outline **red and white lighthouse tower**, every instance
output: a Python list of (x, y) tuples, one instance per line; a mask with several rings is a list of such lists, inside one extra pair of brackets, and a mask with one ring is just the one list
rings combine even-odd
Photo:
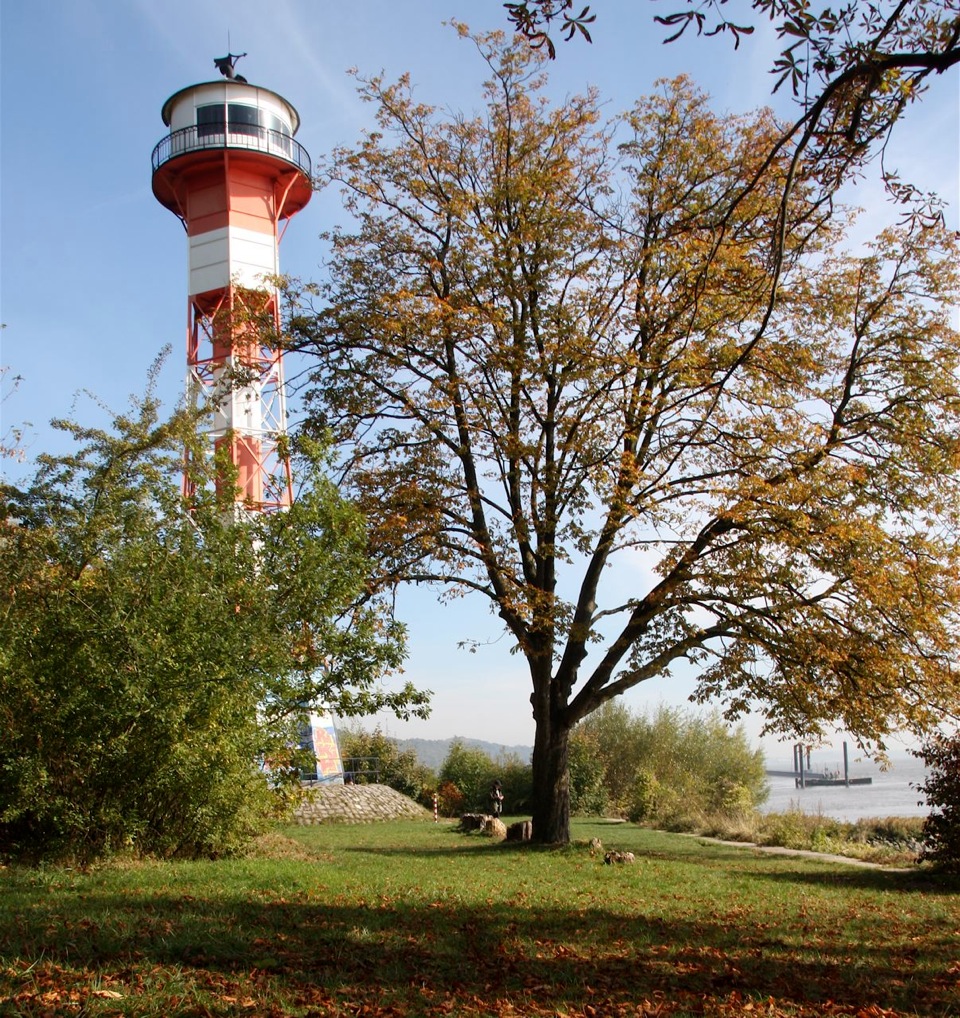
[[(292, 500), (282, 355), (279, 345), (278, 244), (290, 218), (307, 204), (311, 196), (311, 164), (307, 152), (294, 138), (300, 122), (296, 109), (278, 93), (250, 84), (234, 72), (235, 56), (214, 61), (225, 79), (192, 85), (173, 94), (163, 105), (161, 118), (170, 131), (152, 151), (153, 191), (158, 200), (180, 218), (188, 236), (187, 337), (187, 398), (207, 401), (214, 408), (209, 425), (210, 451), (225, 452), (233, 466), (230, 479), (237, 512), (261, 512), (286, 508)], [(316, 780), (343, 782), (343, 770), (332, 717), (328, 713), (312, 711), (302, 734), (302, 746), (314, 755)], [(185, 489), (189, 496), (190, 471), (185, 469)], [(226, 479), (221, 476), (217, 483), (225, 494)]]
[(162, 119), (171, 131), (153, 150), (153, 191), (158, 200), (180, 218), (188, 236), (187, 337), (188, 399), (209, 399), (215, 409), (208, 429), (212, 451), (226, 452), (236, 471), (235, 502), (249, 511), (269, 511), (290, 505), (291, 479), (286, 447), (286, 410), (282, 358), (279, 347), (278, 244), (289, 219), (306, 205), (311, 196), (311, 167), (308, 153), (294, 138), (300, 123), (296, 109), (278, 93), (251, 84), (235, 74), (233, 54), (216, 62), (225, 79), (192, 85), (173, 94), (162, 106)]

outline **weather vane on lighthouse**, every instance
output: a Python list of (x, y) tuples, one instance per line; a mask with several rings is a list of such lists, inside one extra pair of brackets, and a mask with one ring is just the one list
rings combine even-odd
[(228, 52), (227, 56), (214, 59), (214, 64), (221, 74), (228, 79), (246, 83), (247, 79), (237, 74), (235, 69), (236, 61), (243, 57), (247, 56), (247, 52), (240, 54), (234, 54)]
[[(171, 131), (153, 150), (153, 191), (158, 200), (180, 218), (188, 236), (187, 350), (188, 399), (213, 407), (207, 430), (210, 451), (228, 455), (236, 479), (220, 477), (221, 495), (233, 483), (235, 504), (248, 511), (267, 511), (291, 504), (291, 478), (286, 439), (287, 427), (282, 355), (278, 342), (280, 327), (278, 242), (288, 220), (307, 204), (312, 194), (310, 157), (294, 137), (301, 119), (287, 99), (236, 74), (236, 61), (247, 54), (231, 54), (213, 61), (223, 78), (182, 88), (163, 103), (162, 118)], [(189, 494), (191, 471), (185, 470), (185, 491)]]

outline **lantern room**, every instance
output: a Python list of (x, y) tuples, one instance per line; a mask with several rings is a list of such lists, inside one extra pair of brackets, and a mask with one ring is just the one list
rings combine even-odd
[(294, 137), (300, 125), (299, 115), (294, 107), (277, 92), (237, 80), (221, 80), (192, 85), (175, 92), (164, 104), (160, 115), (171, 132), (155, 146), (152, 157), (154, 193), (158, 200), (186, 222), (190, 217), (182, 202), (183, 177), (199, 164), (208, 164), (211, 157), (229, 157), (232, 162), (260, 167), (277, 178), (277, 207), (272, 211), (277, 220), (287, 219), (305, 206), (311, 195), (311, 165), (309, 155)]

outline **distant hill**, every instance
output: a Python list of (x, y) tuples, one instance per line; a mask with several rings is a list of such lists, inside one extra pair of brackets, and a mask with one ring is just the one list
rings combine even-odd
[(460, 741), (465, 747), (481, 749), (494, 761), (503, 756), (517, 756), (522, 763), (529, 763), (532, 755), (532, 747), (523, 745), (505, 745), (464, 737), (456, 736), (448, 739), (433, 740), (425, 739), (394, 739), (400, 750), (412, 750), (416, 755), (420, 763), (434, 770), (438, 770), (448, 755), (450, 747), (454, 741)]

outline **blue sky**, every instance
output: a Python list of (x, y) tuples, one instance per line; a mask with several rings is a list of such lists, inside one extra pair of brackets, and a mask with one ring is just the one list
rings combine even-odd
[[(180, 223), (154, 200), (150, 186), (150, 152), (165, 132), (159, 113), (165, 98), (186, 85), (216, 77), (212, 58), (246, 50), (239, 72), (291, 100), (303, 119), (298, 139), (314, 157), (356, 139), (371, 122), (372, 109), (358, 100), (348, 68), (395, 77), (408, 70), (422, 101), (465, 111), (478, 107), (484, 68), (471, 47), (443, 22), (454, 18), (478, 30), (507, 27), (500, 0), (353, 0), (162, 0), (0, 0), (0, 321), (0, 363), (23, 380), (0, 407), (0, 433), (26, 422), (28, 454), (58, 448), (48, 419), (71, 414), (86, 422), (103, 420), (103, 406), (120, 411), (131, 393), (142, 392), (149, 366), (165, 346), (173, 348), (160, 377), (160, 392), (173, 406), (181, 392), (185, 368), (186, 242)], [(441, 739), (458, 734), (508, 745), (533, 743), (528, 678), (484, 605), (468, 599), (441, 605), (423, 588), (400, 596), (397, 613), (409, 623), (411, 639), (406, 678), (435, 691), (432, 719), (404, 724), (384, 717), (383, 725), (392, 735)], [(612, 115), (652, 88), (656, 77), (687, 73), (712, 94), (718, 110), (740, 112), (770, 102), (768, 65), (778, 46), (768, 33), (746, 40), (735, 54), (728, 39), (685, 40), (664, 47), (652, 14), (680, 7), (680, 1), (595, 0), (594, 44), (560, 44), (549, 91), (558, 98), (596, 84)], [(958, 229), (960, 98), (957, 73), (938, 83), (901, 129), (886, 161), (923, 189), (936, 189), (949, 200), (948, 222)], [(335, 190), (318, 195), (291, 224), (281, 246), (282, 270), (308, 279), (322, 276), (323, 249), (317, 235), (344, 218)], [(867, 208), (864, 233), (894, 218), (875, 177), (859, 183), (848, 199)], [(683, 702), (692, 684), (682, 677), (646, 685), (628, 695), (630, 707)], [(482, 643), (474, 653), (458, 648), (462, 639)], [(786, 95), (775, 103), (785, 113), (789, 106)], [(3, 464), (10, 477), (23, 468)]]

